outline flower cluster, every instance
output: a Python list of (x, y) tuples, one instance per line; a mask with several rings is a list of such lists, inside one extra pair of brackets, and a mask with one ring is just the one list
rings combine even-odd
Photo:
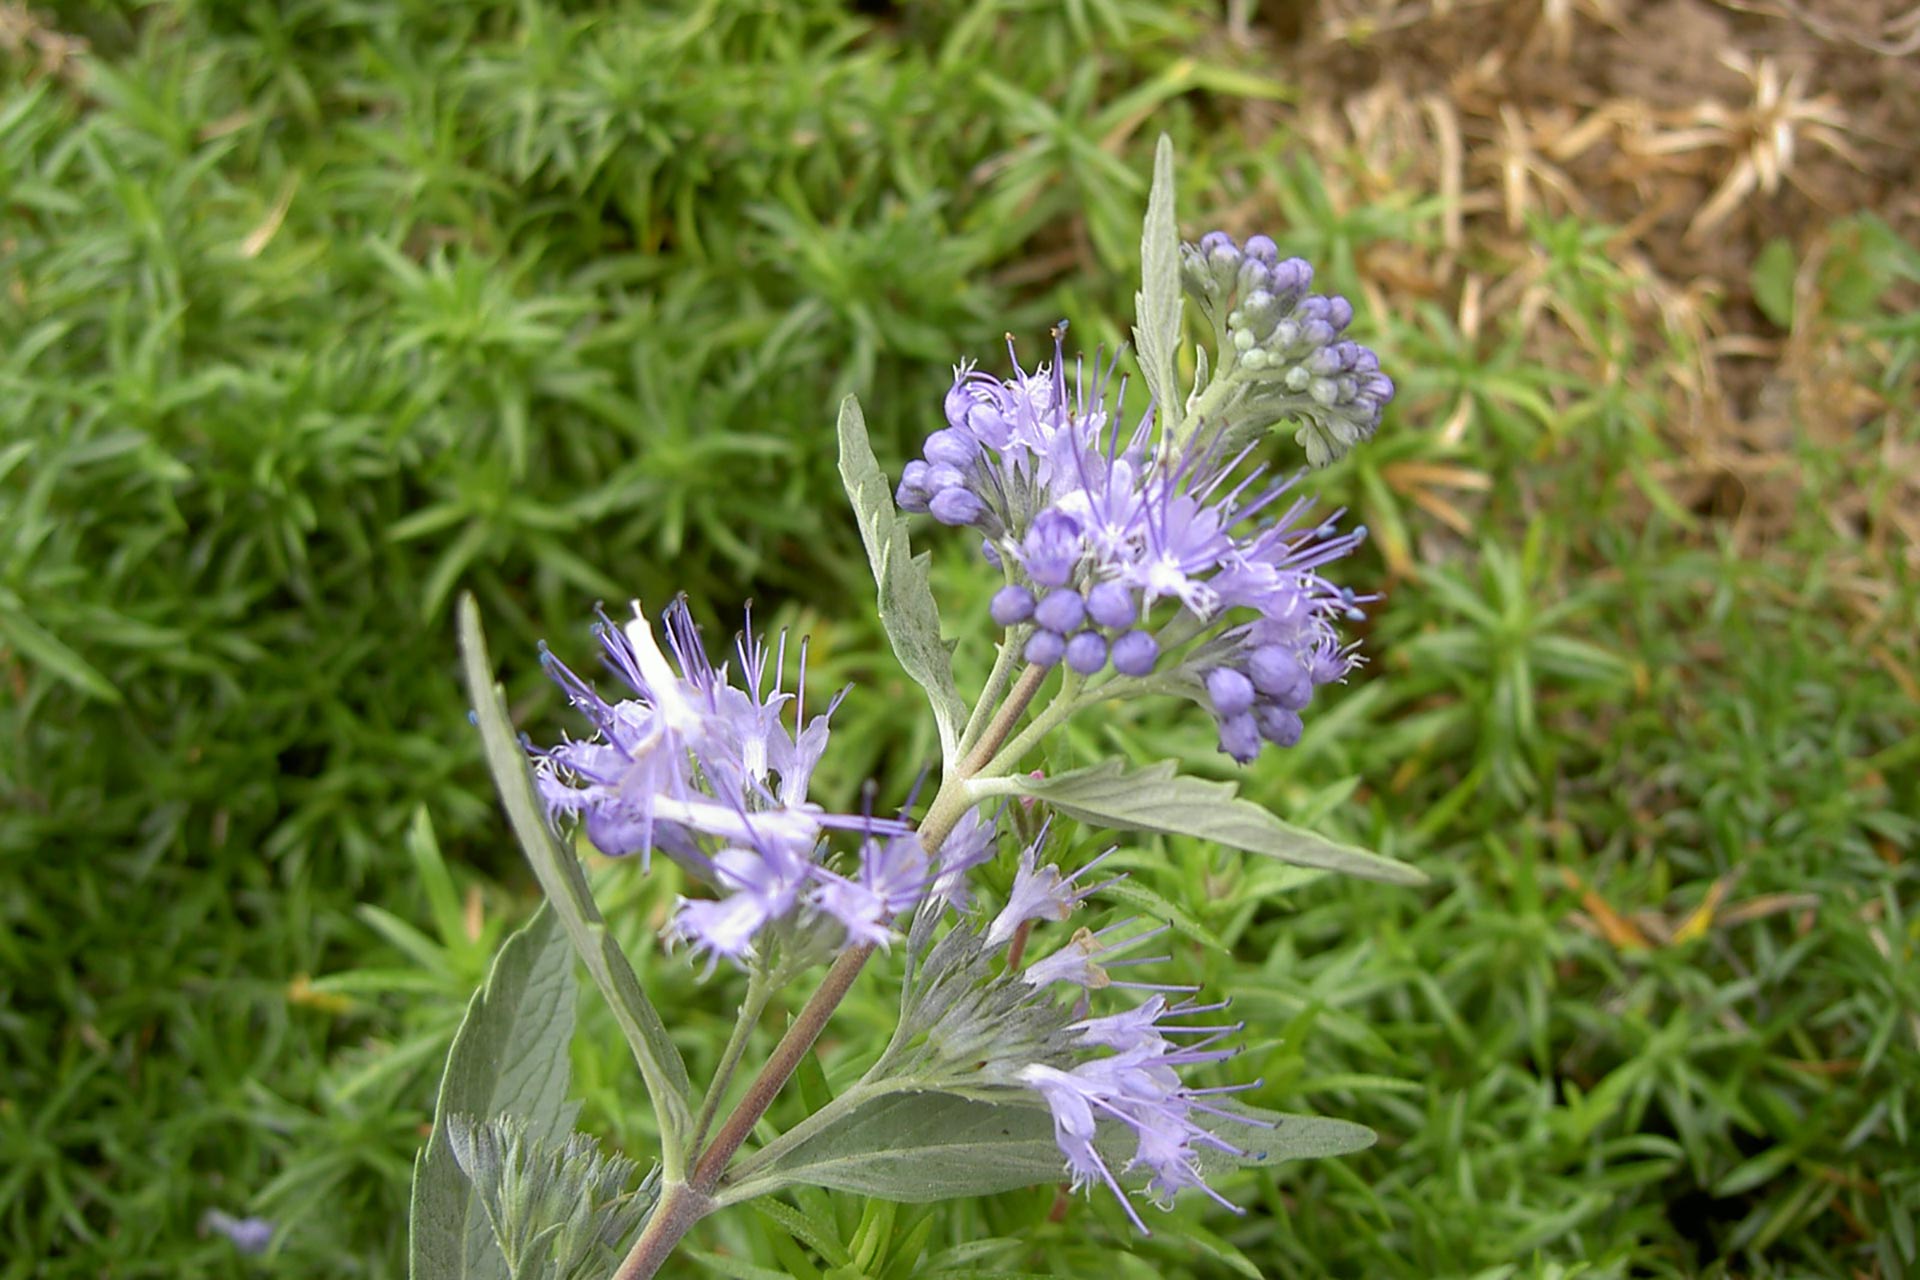
[[(1023, 851), (1004, 905), (996, 914), (969, 916), (929, 951), (909, 987), (900, 1036), (921, 1047), (894, 1068), (939, 1088), (1036, 1095), (1048, 1106), (1056, 1139), (1075, 1190), (1097, 1181), (1113, 1190), (1137, 1228), (1146, 1230), (1119, 1179), (1144, 1171), (1148, 1196), (1164, 1206), (1180, 1189), (1198, 1188), (1228, 1208), (1235, 1208), (1205, 1184), (1199, 1162), (1202, 1149), (1244, 1155), (1202, 1121), (1207, 1118), (1257, 1126), (1264, 1122), (1219, 1107), (1208, 1099), (1253, 1085), (1195, 1088), (1181, 1080), (1180, 1069), (1230, 1058), (1235, 1050), (1218, 1046), (1240, 1025), (1197, 1025), (1190, 1019), (1225, 1007), (1192, 1003), (1192, 988), (1116, 978), (1113, 970), (1165, 961), (1167, 956), (1132, 956), (1134, 949), (1168, 931), (1165, 925), (1143, 929), (1131, 918), (1097, 931), (1081, 928), (1049, 955), (1012, 969), (1009, 945), (1035, 923), (1066, 921), (1088, 897), (1114, 881), (1086, 882), (1111, 850), (1068, 874), (1041, 859), (1046, 829)], [(1152, 993), (1143, 1004), (1122, 1012), (1095, 1017), (1086, 1012), (1091, 992), (1124, 987)]]
[(984, 534), (984, 554), (1007, 578), (989, 605), (994, 623), (1013, 630), (1026, 662), (1092, 677), (1105, 670), (1138, 680), (1157, 674), (1213, 711), (1222, 750), (1246, 763), (1267, 743), (1290, 747), (1303, 732), (1300, 716), (1317, 686), (1342, 679), (1354, 663), (1353, 649), (1342, 645), (1335, 620), (1359, 617), (1359, 599), (1321, 577), (1320, 569), (1352, 551), (1365, 536), (1364, 526), (1342, 534), (1331, 520), (1311, 520), (1307, 501), (1288, 497), (1299, 476), (1272, 480), (1233, 445), (1233, 424), (1250, 411), (1304, 417), (1314, 438), (1350, 441), (1370, 431), (1392, 389), (1371, 352), (1337, 336), (1352, 317), (1346, 302), (1305, 293), (1312, 271), (1297, 260), (1278, 261), (1271, 241), (1254, 236), (1243, 251), (1218, 232), (1185, 249), (1186, 277), (1223, 328), (1223, 365), (1186, 419), (1175, 421), (1161, 406), (1126, 432), (1106, 408), (1111, 369), (1068, 377), (1060, 326), (1053, 364), (1003, 380), (963, 365), (944, 403), (947, 425), (926, 438), (923, 457), (907, 464), (895, 497), (900, 507)]
[[(711, 663), (684, 601), (677, 600), (664, 611), (665, 653), (636, 603), (634, 620), (619, 628), (603, 615), (596, 629), (606, 664), (634, 696), (611, 703), (543, 647), (543, 666), (595, 728), (593, 737), (533, 751), (538, 789), (552, 818), (578, 816), (591, 843), (611, 857), (662, 852), (719, 896), (680, 902), (669, 932), (710, 956), (742, 961), (772, 925), (829, 926), (843, 932), (845, 944), (886, 942), (896, 918), (916, 905), (935, 883), (929, 859), (905, 822), (826, 812), (807, 798), (811, 776), (826, 747), (837, 696), (811, 720), (806, 716), (805, 646), (796, 665), (794, 692), (785, 692), (786, 650), (743, 632), (736, 646), (742, 683)], [(846, 875), (824, 866), (826, 835), (835, 830), (862, 837), (856, 863)], [(793, 729), (784, 722), (787, 703), (793, 704)]]
[(1341, 336), (1353, 317), (1352, 307), (1343, 297), (1312, 294), (1313, 269), (1301, 258), (1280, 259), (1275, 243), (1266, 236), (1250, 236), (1243, 247), (1218, 230), (1181, 247), (1183, 284), (1222, 337), (1218, 381), (1235, 380), (1235, 395), (1221, 411), (1229, 416), (1271, 422), (1293, 419), (1304, 423), (1296, 436), (1313, 466), (1325, 465), (1373, 435), (1395, 388), (1370, 350)]
[(1220, 1009), (1223, 1005), (1170, 1004), (1157, 994), (1135, 1009), (1073, 1023), (1078, 1047), (1111, 1051), (1063, 1069), (1036, 1062), (1020, 1070), (1019, 1080), (1045, 1100), (1053, 1116), (1055, 1135), (1076, 1190), (1097, 1179), (1114, 1192), (1137, 1228), (1146, 1231), (1097, 1143), (1099, 1121), (1114, 1121), (1132, 1136), (1134, 1150), (1122, 1169), (1148, 1171), (1147, 1194), (1165, 1208), (1181, 1189), (1196, 1188), (1230, 1210), (1241, 1211), (1204, 1182), (1197, 1153), (1204, 1147), (1235, 1155), (1245, 1154), (1198, 1122), (1202, 1115), (1244, 1123), (1258, 1123), (1207, 1102), (1209, 1096), (1253, 1087), (1249, 1085), (1197, 1089), (1183, 1083), (1177, 1068), (1224, 1059), (1236, 1051), (1210, 1047), (1239, 1028), (1237, 1024), (1197, 1027), (1178, 1020)]

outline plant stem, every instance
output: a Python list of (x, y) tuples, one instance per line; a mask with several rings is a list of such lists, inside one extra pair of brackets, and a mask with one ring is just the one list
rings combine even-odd
[(749, 975), (747, 991), (714, 1077), (709, 1086), (688, 1145), (689, 1151), (697, 1151), (705, 1140), (719, 1106), (728, 1088), (753, 1031), (760, 1020), (773, 993), (773, 986), (767, 968), (763, 964), (754, 966)]
[(1030, 665), (1022, 673), (999, 712), (978, 741), (962, 760), (956, 772), (962, 780), (971, 778), (992, 760), (1011, 734), (1016, 723), (1036, 695), (1049, 674), (1049, 669)]
[(684, 1182), (668, 1183), (641, 1234), (614, 1274), (611, 1280), (650, 1280), (689, 1228), (712, 1208), (711, 1201)]
[(989, 722), (998, 701), (1005, 692), (1018, 656), (1018, 650), (1013, 641), (1013, 629), (1003, 634), (992, 670), (958, 743), (958, 749), (963, 757), (968, 753)]
[(691, 1182), (703, 1195), (710, 1194), (731, 1159), (811, 1047), (875, 949), (874, 944), (863, 944), (843, 952), (830, 968), (826, 977), (795, 1019), (743, 1097), (694, 1166)]
[(1060, 691), (1035, 720), (1009, 742), (1003, 733), (998, 743), (984, 737), (974, 755), (990, 745), (997, 749), (990, 752), (965, 774), (963, 781), (977, 777), (992, 778), (1006, 773), (1036, 744), (1080, 707), (1076, 678), (1070, 677)]
[(752, 1154), (730, 1171), (731, 1176), (724, 1187), (716, 1190), (715, 1203), (721, 1207), (758, 1194), (749, 1189), (757, 1172), (857, 1107), (886, 1094), (909, 1090), (912, 1086), (899, 1080), (876, 1085), (863, 1078), (824, 1106)]

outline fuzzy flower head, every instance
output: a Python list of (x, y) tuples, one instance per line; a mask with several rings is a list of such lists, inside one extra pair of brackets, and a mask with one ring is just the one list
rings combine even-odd
[[(534, 749), (536, 784), (553, 820), (578, 819), (594, 847), (610, 857), (641, 855), (643, 867), (658, 848), (716, 896), (681, 900), (667, 933), (713, 959), (745, 960), (775, 925), (843, 932), (846, 941), (880, 941), (929, 884), (917, 841), (903, 822), (827, 812), (807, 798), (811, 777), (826, 748), (838, 695), (818, 715), (807, 715), (804, 644), (793, 667), (789, 692), (785, 637), (772, 646), (749, 630), (735, 644), (736, 671), (712, 663), (683, 599), (665, 609), (659, 638), (636, 604), (633, 619), (619, 627), (603, 614), (596, 629), (606, 666), (630, 695), (610, 701), (543, 647), (542, 664), (594, 730), (590, 737)], [(864, 846), (850, 875), (825, 866), (832, 833), (861, 836)]]
[(1299, 439), (1317, 466), (1371, 433), (1392, 390), (1372, 353), (1342, 336), (1353, 315), (1345, 300), (1311, 294), (1312, 269), (1256, 235), (1243, 246), (1218, 232), (1183, 250), (1183, 277), (1224, 343), (1214, 373), (1179, 416), (1159, 405), (1128, 427), (1109, 408), (1114, 365), (1067, 363), (1063, 324), (1055, 328), (1053, 362), (1003, 379), (962, 365), (944, 405), (947, 424), (927, 438), (924, 457), (906, 467), (897, 495), (900, 506), (982, 534), (984, 555), (1007, 578), (988, 610), (1025, 662), (1116, 683), (1113, 692), (1180, 691), (1214, 714), (1222, 751), (1245, 763), (1269, 745), (1291, 747), (1305, 731), (1301, 716), (1319, 686), (1344, 679), (1357, 659), (1339, 631), (1367, 601), (1324, 575), (1366, 537), (1364, 527), (1344, 531), (1294, 493), (1302, 474), (1271, 477), (1246, 442), (1250, 432), (1287, 417), (1304, 422)]
[[(942, 938), (918, 931), (898, 1038), (907, 1048), (895, 1068), (928, 1086), (977, 1096), (1038, 1099), (1048, 1107), (1064, 1166), (1076, 1189), (1098, 1183), (1113, 1192), (1137, 1227), (1146, 1229), (1131, 1198), (1131, 1186), (1163, 1206), (1188, 1187), (1228, 1204), (1204, 1182), (1199, 1154), (1208, 1149), (1243, 1155), (1228, 1138), (1235, 1124), (1262, 1125), (1215, 1100), (1254, 1084), (1201, 1087), (1184, 1079), (1185, 1072), (1230, 1058), (1237, 1051), (1223, 1044), (1242, 1027), (1207, 1018), (1226, 1005), (1194, 1003), (1193, 988), (1116, 976), (1169, 958), (1134, 954), (1140, 946), (1168, 933), (1165, 924), (1142, 929), (1136, 917), (1098, 929), (1079, 928), (1040, 959), (1021, 965), (1028, 925), (1040, 949), (1087, 896), (1113, 883), (1083, 884), (1106, 853), (1068, 876), (1038, 858), (1045, 832), (1024, 850), (1004, 908), (966, 912)], [(1147, 993), (1135, 1007), (1095, 1014), (1088, 1006), (1123, 989)]]

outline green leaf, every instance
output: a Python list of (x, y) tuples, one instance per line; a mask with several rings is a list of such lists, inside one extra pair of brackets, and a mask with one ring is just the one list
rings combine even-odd
[(660, 1124), (663, 1141), (662, 1165), (666, 1181), (678, 1180), (685, 1158), (684, 1141), (692, 1123), (688, 1101), (691, 1088), (684, 1061), (639, 983), (629, 961), (605, 927), (577, 855), (557, 840), (534, 793), (526, 754), (512, 732), (499, 688), (495, 685), (476, 603), (469, 593), (459, 601), (459, 629), (467, 683), (491, 772), (518, 840), (547, 897), (604, 998), (608, 1001), (642, 1072)]
[(938, 610), (933, 598), (925, 559), (913, 557), (905, 520), (895, 508), (892, 489), (873, 454), (858, 400), (850, 395), (842, 403), (838, 424), (841, 475), (858, 523), (877, 587), (879, 617), (902, 669), (924, 689), (936, 719), (944, 757), (950, 765), (955, 758), (959, 729), (968, 714), (952, 675), (950, 651), (942, 639)]
[(901, 1202), (924, 1203), (951, 1198), (989, 1194), (1065, 1179), (1064, 1160), (1054, 1140), (1051, 1116), (1043, 1105), (1000, 1104), (931, 1091), (890, 1093), (858, 1107), (844, 1119), (794, 1147), (752, 1177), (760, 1194), (798, 1183)]
[(1263, 1123), (1247, 1124), (1209, 1115), (1198, 1116), (1201, 1125), (1245, 1154), (1237, 1155), (1202, 1146), (1197, 1153), (1202, 1173), (1209, 1176), (1237, 1168), (1267, 1167), (1292, 1160), (1326, 1158), (1350, 1154), (1373, 1146), (1378, 1136), (1365, 1126), (1333, 1118), (1279, 1113), (1215, 1098), (1210, 1103), (1220, 1110)]
[(1137, 908), (1154, 918), (1165, 921), (1181, 934), (1213, 950), (1224, 953), (1230, 950), (1218, 936), (1184, 909), (1156, 891), (1131, 878), (1108, 884), (1101, 891), (1101, 897)]
[(969, 788), (975, 795), (1014, 794), (1043, 800), (1055, 809), (1091, 826), (1196, 837), (1271, 857), (1293, 865), (1340, 872), (1380, 882), (1410, 885), (1424, 883), (1424, 875), (1408, 865), (1295, 828), (1257, 804), (1238, 798), (1236, 785), (1178, 775), (1172, 761), (1132, 770), (1116, 760), (1042, 779), (1015, 777), (974, 782)]
[(522, 1119), (535, 1139), (562, 1140), (570, 1130), (574, 1108), (566, 1103), (576, 996), (571, 954), (555, 912), (545, 907), (508, 940), (494, 961), (484, 987), (475, 994), (453, 1042), (440, 1087), (432, 1134), (416, 1160), (410, 1209), (409, 1275), (415, 1280), (506, 1280), (508, 1271), (479, 1198), (456, 1160), (446, 1132), (449, 1116), (464, 1115), (489, 1120), (505, 1115)]
[[(997, 1102), (935, 1091), (889, 1093), (855, 1108), (847, 1117), (791, 1148), (749, 1178), (752, 1194), (761, 1195), (792, 1185), (819, 1187), (900, 1202), (917, 1203), (988, 1194), (1066, 1180), (1065, 1160), (1056, 1142), (1051, 1114), (1035, 1095), (1033, 1102)], [(1245, 1167), (1269, 1167), (1290, 1160), (1344, 1155), (1371, 1146), (1376, 1136), (1365, 1127), (1340, 1120), (1283, 1114), (1211, 1099), (1219, 1109), (1258, 1123), (1199, 1113), (1195, 1120), (1242, 1154), (1202, 1148), (1197, 1153), (1201, 1171), (1208, 1176)], [(1122, 1182), (1140, 1183), (1144, 1177), (1121, 1173), (1135, 1151), (1135, 1136), (1119, 1123), (1102, 1123), (1097, 1145)]]
[(80, 692), (111, 705), (120, 705), (125, 701), (121, 691), (95, 667), (57, 636), (27, 615), (23, 602), (11, 592), (0, 591), (0, 645), (12, 648), (29, 660), (41, 666)]
[(1180, 280), (1179, 241), (1174, 211), (1175, 191), (1173, 142), (1163, 133), (1156, 148), (1154, 174), (1142, 231), (1141, 252), (1141, 289), (1136, 295), (1136, 320), (1134, 335), (1139, 363), (1151, 393), (1164, 414), (1176, 413), (1181, 402), (1178, 396), (1177, 373), (1184, 301)]
[(1750, 272), (1750, 282), (1756, 304), (1769, 321), (1783, 330), (1792, 328), (1797, 262), (1792, 244), (1784, 238), (1774, 238), (1765, 245), (1757, 256)]

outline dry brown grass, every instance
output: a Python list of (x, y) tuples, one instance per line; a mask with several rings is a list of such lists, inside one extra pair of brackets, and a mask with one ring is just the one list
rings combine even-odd
[[(1798, 317), (1819, 316), (1818, 281), (1834, 219), (1872, 210), (1913, 240), (1920, 224), (1920, 13), (1888, 0), (1832, 0), (1813, 9), (1789, 0), (1320, 0), (1287, 48), (1303, 106), (1263, 122), (1304, 134), (1314, 155), (1348, 158), (1325, 178), (1330, 200), (1342, 208), (1409, 188), (1442, 198), (1439, 244), (1370, 249), (1365, 274), (1383, 295), (1436, 301), (1469, 339), (1490, 314), (1524, 335), (1530, 357), (1547, 367), (1608, 384), (1623, 378), (1655, 400), (1672, 455), (1652, 473), (1673, 502), (1751, 554), (1763, 554), (1793, 516), (1808, 480), (1795, 456), (1797, 442), (1840, 444), (1890, 408), (1871, 373), (1885, 363), (1859, 330), (1817, 322), (1782, 333), (1753, 305), (1751, 275), (1761, 248), (1777, 237), (1792, 243), (1800, 265)], [(1865, 620), (1878, 617), (1897, 568), (1920, 569), (1920, 455), (1861, 459), (1871, 484), (1840, 478), (1820, 497), (1848, 552), (1826, 570)], [(1618, 228), (1605, 250), (1623, 280), (1636, 346), (1625, 352), (1550, 288), (1529, 219), (1572, 214)], [(1396, 478), (1439, 526), (1458, 527), (1479, 483), (1446, 466), (1444, 447), (1438, 469)], [(1432, 406), (1439, 444), (1456, 443), (1467, 428), (1465, 404)], [(1262, 15), (1245, 12), (1244, 38), (1258, 42)], [(1915, 451), (1892, 431), (1881, 451)]]

